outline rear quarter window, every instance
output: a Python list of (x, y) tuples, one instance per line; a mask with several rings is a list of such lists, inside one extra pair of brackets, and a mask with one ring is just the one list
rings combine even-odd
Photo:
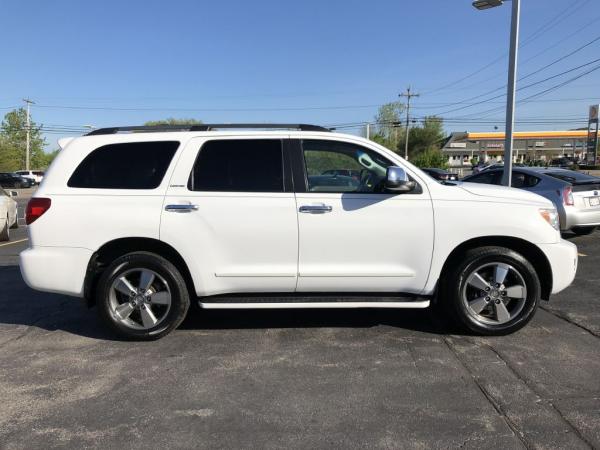
[(86, 156), (76, 169), (68, 181), (67, 186), (75, 188), (124, 189), (153, 189), (158, 187), (161, 183), (172, 159), (180, 143), (176, 141), (162, 141), (158, 142), (144, 142), (111, 144), (99, 147)]
[(600, 180), (596, 177), (581, 173), (573, 171), (556, 171), (554, 172), (546, 172), (546, 174), (554, 178), (571, 183), (594, 183)]

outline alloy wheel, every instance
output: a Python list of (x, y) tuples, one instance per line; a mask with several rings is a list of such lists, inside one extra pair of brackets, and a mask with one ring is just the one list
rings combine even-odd
[(153, 328), (162, 322), (167, 316), (171, 307), (171, 291), (165, 279), (152, 270), (145, 268), (128, 269), (114, 279), (109, 292), (109, 311), (114, 320), (130, 328), (138, 330), (147, 330)]
[(504, 263), (495, 262), (483, 265), (472, 271), (467, 277), (466, 282), (462, 290), (462, 301), (469, 314), (474, 320), (487, 325), (500, 325), (510, 322), (523, 310), (527, 297), (526, 284), (522, 275), (515, 267)]

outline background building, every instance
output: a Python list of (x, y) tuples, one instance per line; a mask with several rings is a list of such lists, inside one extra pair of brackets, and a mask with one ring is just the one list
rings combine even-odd
[[(582, 158), (586, 158), (586, 144), (588, 137), (588, 130), (571, 130), (564, 131), (515, 132), (514, 137), (514, 162), (520, 162), (539, 161), (548, 162), (554, 158), (565, 156)], [(503, 158), (505, 133), (501, 132), (481, 132), (477, 133), (460, 132), (452, 134), (441, 151), (448, 157), (448, 166), (457, 168), (468, 167), (479, 161), (501, 162)]]

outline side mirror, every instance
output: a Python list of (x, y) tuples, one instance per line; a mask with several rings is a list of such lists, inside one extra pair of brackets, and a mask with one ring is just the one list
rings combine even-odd
[(385, 185), (385, 189), (390, 192), (395, 193), (404, 193), (409, 192), (415, 189), (416, 185), (415, 181), (410, 181), (404, 169), (396, 166), (391, 166), (387, 168)]
[(16, 191), (10, 191), (10, 196), (12, 197), (16, 197), (18, 196), (18, 192)]

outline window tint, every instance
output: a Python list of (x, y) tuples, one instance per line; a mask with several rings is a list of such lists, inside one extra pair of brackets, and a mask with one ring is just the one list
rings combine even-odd
[(390, 161), (375, 152), (353, 144), (334, 141), (318, 140), (303, 140), (302, 144), (308, 184), (308, 192), (345, 193), (349, 192), (364, 193), (382, 193), (386, 174), (387, 167), (393, 165)]
[(488, 184), (493, 184), (500, 185), (501, 181), (502, 171), (487, 171), (477, 175), (464, 181), (473, 183)]
[(247, 139), (245, 140), (216, 140), (205, 143), (200, 150), (188, 183), (188, 189), (196, 191), (247, 192), (283, 192), (283, 168), (282, 145), (281, 140), (269, 139)]
[(160, 142), (143, 142), (112, 144), (100, 147), (93, 151), (82, 161), (68, 181), (68, 186), (78, 188), (131, 189), (153, 189), (159, 186), (180, 142), (172, 141), (162, 141)]
[(567, 170), (563, 170), (561, 171), (556, 171), (546, 172), (546, 174), (555, 178), (572, 183), (576, 183), (595, 182), (599, 178), (578, 172)]
[(513, 172), (511, 186), (517, 188), (524, 188), (524, 189), (533, 187), (538, 184), (540, 180), (538, 177), (520, 172)]

